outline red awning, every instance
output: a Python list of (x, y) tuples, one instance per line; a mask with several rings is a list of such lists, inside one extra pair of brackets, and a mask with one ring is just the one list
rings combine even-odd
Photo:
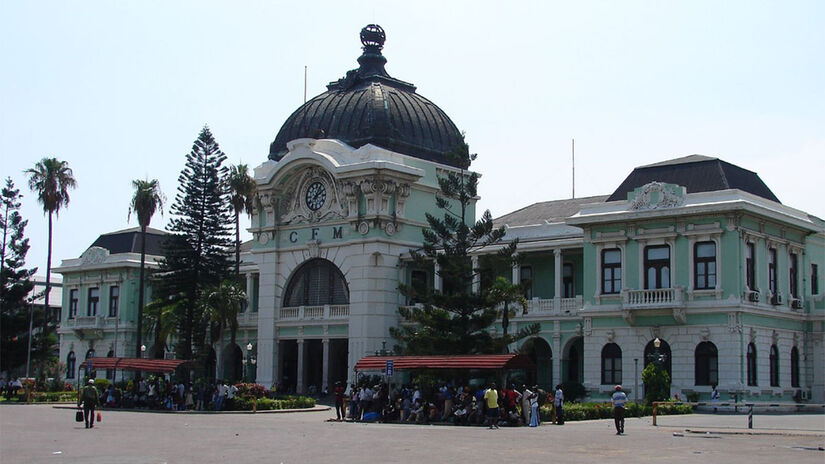
[[(180, 365), (191, 362), (187, 360), (173, 359), (154, 359), (132, 358), (98, 357), (91, 358), (93, 369), (127, 370), (153, 372), (158, 373), (170, 373), (175, 371)], [(82, 362), (80, 368), (85, 369), (86, 364), (89, 360)]]
[(413, 369), (534, 369), (535, 365), (528, 356), (515, 354), (497, 354), (493, 355), (447, 355), (425, 356), (370, 356), (359, 359), (354, 370), (361, 371), (379, 371), (386, 369), (386, 361), (392, 360), (394, 370)]

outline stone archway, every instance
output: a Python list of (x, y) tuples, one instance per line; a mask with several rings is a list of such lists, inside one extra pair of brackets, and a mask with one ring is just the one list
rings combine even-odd
[(240, 347), (236, 344), (229, 344), (222, 349), (221, 364), (222, 380), (234, 383), (243, 380), (243, 355)]
[(527, 373), (526, 382), (531, 385), (537, 385), (542, 389), (550, 391), (553, 389), (552, 350), (549, 344), (542, 337), (532, 337), (525, 342), (518, 351), (530, 357), (536, 366), (536, 370)]

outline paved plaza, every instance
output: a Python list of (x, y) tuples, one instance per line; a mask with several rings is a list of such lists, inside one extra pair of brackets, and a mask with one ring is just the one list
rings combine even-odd
[(341, 423), (325, 421), (335, 412), (232, 414), (179, 414), (123, 411), (103, 411), (103, 422), (88, 430), (74, 420), (74, 411), (45, 405), (2, 405), (0, 409), (0, 463), (81, 463), (85, 464), (174, 463), (425, 463), (470, 462), (474, 464), (511, 462), (576, 463), (702, 462), (711, 463), (824, 463), (825, 459), (825, 415), (757, 415), (754, 419), (754, 429), (747, 435), (747, 416), (702, 414), (660, 417), (658, 427), (652, 426), (650, 418), (628, 419), (625, 436), (616, 436), (610, 420), (569, 422), (563, 426), (544, 425), (538, 428), (502, 428), (498, 430), (476, 427)]

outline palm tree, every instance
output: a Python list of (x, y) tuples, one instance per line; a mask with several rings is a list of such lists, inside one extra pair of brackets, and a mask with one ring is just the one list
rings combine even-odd
[(128, 216), (130, 218), (133, 212), (137, 215), (141, 233), (141, 251), (139, 281), (138, 312), (137, 317), (137, 330), (136, 357), (140, 357), (141, 353), (142, 321), (143, 317), (142, 313), (144, 302), (144, 288), (146, 230), (150, 223), (152, 217), (157, 210), (160, 210), (162, 216), (163, 203), (165, 198), (160, 189), (159, 182), (155, 179), (151, 180), (138, 180), (132, 180), (132, 184), (135, 190), (130, 204)]
[(253, 200), (256, 190), (256, 184), (249, 174), (247, 164), (241, 164), (231, 166), (226, 180), (226, 184), (230, 194), (230, 202), (234, 212), (235, 218), (235, 277), (238, 281), (240, 277), (239, 269), (240, 265), (240, 238), (239, 217), (241, 213), (245, 212), (251, 214), (253, 210)]
[[(28, 181), (29, 188), (38, 196), (38, 202), (43, 206), (44, 214), (48, 214), (48, 244), (46, 282), (44, 308), (47, 313), (49, 307), (53, 226), (53, 215), (59, 216), (59, 212), (62, 207), (67, 207), (70, 201), (68, 190), (77, 186), (72, 170), (66, 161), (61, 161), (55, 158), (43, 158), (32, 168), (23, 171), (29, 176)], [(47, 339), (49, 316), (46, 312), (44, 316), (43, 329), (43, 340), (44, 346)], [(47, 352), (45, 345), (42, 353)]]
[(143, 308), (144, 327), (146, 334), (155, 333), (155, 353), (161, 353), (165, 347), (165, 342), (171, 335), (175, 334), (180, 322), (180, 306), (185, 304), (185, 298), (181, 295), (168, 299), (155, 299)]
[(210, 321), (218, 325), (218, 335), (217, 340), (220, 340), (224, 328), (228, 327), (230, 330), (230, 345), (234, 345), (236, 341), (236, 336), (238, 327), (237, 316), (240, 311), (242, 302), (246, 300), (246, 295), (237, 282), (230, 280), (223, 280), (221, 284), (206, 291), (203, 295), (201, 303), (204, 309), (204, 317)]

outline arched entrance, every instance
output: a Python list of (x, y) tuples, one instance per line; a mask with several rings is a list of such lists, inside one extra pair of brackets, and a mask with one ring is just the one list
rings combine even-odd
[[(282, 390), (306, 393), (314, 386), (313, 391), (320, 391), (325, 387), (331, 388), (330, 382), (346, 379), (347, 369), (346, 357), (341, 358), (342, 347), (349, 346), (346, 339), (335, 341), (318, 337), (317, 332), (313, 337), (305, 338), (300, 333), (295, 339), (282, 339), (278, 341), (279, 353), (279, 364), (278, 381)], [(335, 311), (337, 307), (349, 304), (349, 289), (345, 277), (335, 264), (328, 260), (320, 258), (313, 258), (303, 263), (293, 272), (286, 285), (281, 308), (303, 308), (304, 314), (322, 314), (327, 311)], [(325, 362), (324, 355), (330, 357)]]
[(651, 340), (646, 346), (644, 350), (644, 364), (646, 367), (649, 363), (654, 362), (658, 359), (661, 363), (662, 367), (666, 370), (672, 381), (672, 358), (670, 346), (665, 340), (660, 339), (660, 345), (658, 349), (658, 354), (654, 342), (656, 340)]
[(567, 344), (565, 350), (565, 355), (562, 364), (562, 376), (564, 382), (582, 383), (583, 361), (583, 337), (578, 336), (571, 339)]
[(222, 352), (222, 376), (223, 380), (234, 383), (243, 379), (243, 357), (241, 349), (236, 343), (232, 345), (227, 345)]
[(519, 350), (520, 353), (529, 356), (533, 361), (536, 366), (536, 370), (527, 373), (526, 382), (531, 385), (537, 385), (541, 388), (549, 391), (553, 389), (552, 364), (552, 350), (548, 343), (541, 337), (532, 337), (525, 342)]
[(204, 362), (204, 377), (212, 383), (215, 379), (216, 375), (217, 357), (215, 350), (210, 346), (208, 353)]

